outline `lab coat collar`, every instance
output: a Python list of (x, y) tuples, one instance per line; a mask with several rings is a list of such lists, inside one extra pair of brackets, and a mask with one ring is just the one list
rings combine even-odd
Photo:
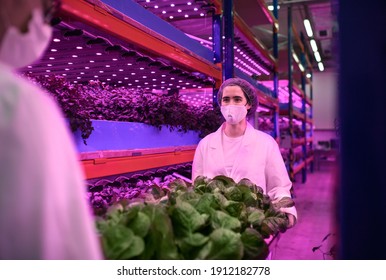
[[(240, 173), (239, 169), (243, 162), (248, 159), (248, 150), (249, 152), (248, 146), (256, 144), (254, 133), (255, 129), (247, 121), (247, 126), (241, 145), (240, 150), (235, 159), (233, 167), (230, 174), (226, 175), (230, 177), (236, 179), (238, 173)], [(223, 174), (226, 174), (226, 170), (224, 164), (224, 157), (222, 141), (222, 134), (223, 124), (213, 135), (210, 142), (209, 147), (213, 150), (214, 154), (213, 155), (222, 165)]]
[[(213, 135), (213, 137), (210, 142), (210, 147), (214, 149), (216, 149), (222, 147), (222, 133), (223, 127), (225, 123), (223, 123)], [(253, 136), (254, 130), (255, 130), (249, 122), (247, 122), (247, 126), (246, 129), (242, 142), (242, 146), (250, 145), (254, 143)]]

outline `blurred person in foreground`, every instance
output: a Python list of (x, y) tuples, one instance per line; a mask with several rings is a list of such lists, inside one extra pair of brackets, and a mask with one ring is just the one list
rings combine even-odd
[[(192, 169), (192, 180), (201, 175), (210, 178), (220, 175), (224, 175), (232, 178), (235, 182), (239, 182), (242, 178), (247, 178), (255, 184), (263, 189), (265, 193), (269, 195), (274, 202), (279, 200), (284, 197), (291, 197), (290, 189), (292, 185), (277, 143), (274, 138), (263, 132), (256, 130), (247, 121), (247, 117), (254, 114), (258, 105), (258, 99), (257, 94), (253, 86), (245, 80), (238, 78), (230, 78), (223, 82), (218, 93), (218, 102), (221, 107), (221, 112), (226, 121), (222, 125), (216, 132), (210, 134), (201, 140), (197, 147), (194, 157)], [(286, 213), (289, 221), (288, 227), (292, 227), (296, 222), (297, 214), (295, 206), (288, 208), (281, 208), (282, 211)]]
[(78, 161), (74, 144), (64, 119), (56, 103), (42, 90), (16, 74), (15, 69), (27, 66), (40, 58), (51, 39), (52, 29), (49, 23), (55, 9), (60, 4), (56, 1), (30, 0), (0, 0), (0, 259), (101, 259), (102, 255), (93, 219), (86, 198), (86, 188), (81, 167)]

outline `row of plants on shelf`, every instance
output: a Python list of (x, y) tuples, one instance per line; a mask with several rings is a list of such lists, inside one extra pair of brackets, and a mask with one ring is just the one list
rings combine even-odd
[(91, 120), (103, 120), (145, 123), (157, 127), (159, 130), (163, 126), (169, 127), (170, 131), (186, 132), (190, 130), (199, 132), (200, 137), (203, 137), (217, 129), (222, 122), (222, 117), (218, 108), (213, 108), (209, 104), (201, 107), (196, 107), (190, 106), (181, 100), (178, 93), (168, 94), (158, 94), (139, 89), (131, 89), (123, 87), (116, 87), (101, 83), (100, 81), (90, 81), (87, 85), (70, 83), (63, 76), (53, 75), (48, 76), (27, 76), (27, 77), (47, 90), (56, 100), (62, 109), (64, 114), (69, 120), (72, 131), (80, 130), (83, 139), (86, 140), (91, 134), (93, 129)]
[(237, 183), (228, 177), (218, 176), (212, 179), (200, 176), (191, 184), (187, 183), (181, 179), (174, 180), (165, 187), (161, 187), (156, 184), (150, 187), (151, 192), (147, 191), (145, 197), (134, 199), (123, 199), (112, 204), (104, 215), (97, 217), (97, 227), (100, 234), (104, 253), (106, 259), (265, 259), (269, 253), (268, 245), (265, 239), (280, 232), (285, 232), (288, 225), (287, 216), (278, 209), (293, 206), (292, 198), (286, 198), (274, 203), (260, 188), (247, 179), (243, 179)]
[(96, 185), (90, 187), (87, 193), (87, 197), (95, 215), (99, 216), (104, 215), (110, 206), (121, 201), (140, 201), (153, 202), (161, 197), (165, 196), (167, 191), (169, 191), (169, 184), (178, 178), (172, 175), (166, 175), (162, 177), (156, 177), (152, 176), (146, 179), (139, 179), (141, 178), (115, 181), (104, 184)]
[[(293, 150), (294, 154), (294, 162), (301, 162), (303, 159), (303, 153), (302, 146), (299, 146)], [(283, 148), (281, 148), (280, 150), (284, 161), (289, 163), (289, 157), (290, 159), (289, 153), (290, 155), (289, 149)], [(306, 158), (312, 157), (314, 153), (312, 149), (308, 146), (307, 145), (306, 154)]]
[[(300, 127), (301, 126), (294, 126), (293, 129), (293, 134), (292, 134), (294, 138), (304, 138), (306, 134)], [(290, 132), (289, 127), (280, 127), (280, 134), (281, 136), (290, 135)]]

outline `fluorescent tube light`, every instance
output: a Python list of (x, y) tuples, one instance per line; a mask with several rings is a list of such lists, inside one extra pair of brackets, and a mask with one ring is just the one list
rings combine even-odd
[(307, 73), (306, 76), (307, 78), (311, 78), (312, 75), (309, 73)]
[(324, 71), (324, 66), (322, 62), (319, 62), (318, 65), (318, 67), (320, 71)]
[(299, 60), (297, 55), (295, 54), (297, 53), (293, 53), (293, 55), (292, 55), (296, 63), (299, 63)]
[(321, 62), (321, 57), (319, 52), (314, 52), (314, 55), (317, 62)]
[(302, 72), (306, 71), (305, 70), (302, 64), (299, 63), (298, 65), (301, 71)]
[(313, 39), (311, 39), (310, 42), (313, 52), (317, 52), (318, 50), (318, 48), (315, 40)]
[(313, 35), (313, 33), (311, 25), (309, 20), (307, 19), (304, 20), (304, 24), (306, 31), (306, 32), (308, 36), (308, 37), (312, 37)]

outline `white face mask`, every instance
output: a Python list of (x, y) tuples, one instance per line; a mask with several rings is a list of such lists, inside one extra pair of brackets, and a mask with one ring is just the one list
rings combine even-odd
[(247, 114), (247, 110), (245, 106), (241, 105), (229, 105), (225, 106), (221, 106), (221, 112), (225, 119), (227, 123), (232, 124), (237, 124), (245, 118)]
[(49, 43), (51, 39), (52, 29), (48, 24), (44, 23), (43, 18), (42, 11), (38, 9), (35, 9), (32, 14), (32, 18), (29, 23), (28, 32), (24, 34), (20, 32), (15, 26), (10, 26), (4, 35), (0, 49), (0, 61), (14, 68), (21, 68), (31, 64), (41, 57)]

